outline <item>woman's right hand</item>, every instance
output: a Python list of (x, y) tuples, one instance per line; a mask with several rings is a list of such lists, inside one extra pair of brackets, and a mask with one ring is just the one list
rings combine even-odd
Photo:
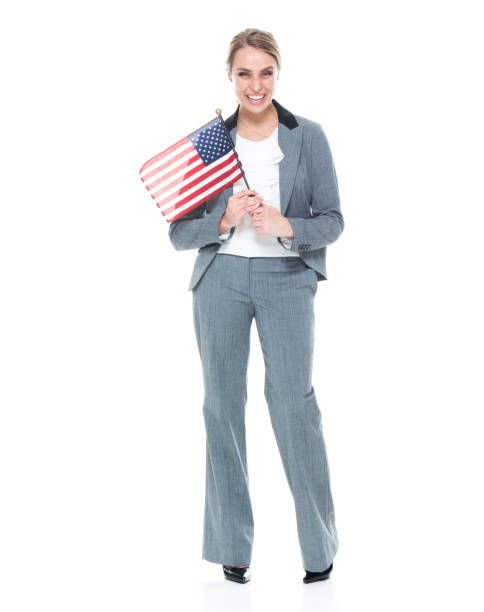
[(229, 229), (238, 225), (245, 213), (249, 213), (256, 209), (263, 200), (263, 197), (256, 194), (256, 190), (253, 189), (249, 190), (242, 190), (235, 194), (229, 197), (226, 210), (222, 218), (224, 219)]

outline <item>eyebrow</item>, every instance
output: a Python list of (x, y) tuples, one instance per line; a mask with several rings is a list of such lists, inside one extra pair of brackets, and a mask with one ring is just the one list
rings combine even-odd
[[(272, 69), (273, 67), (273, 65), (271, 65), (261, 70), (261, 72), (263, 72), (269, 69)], [(249, 72), (253, 72), (249, 69), (243, 68), (238, 68), (235, 70), (243, 70)]]

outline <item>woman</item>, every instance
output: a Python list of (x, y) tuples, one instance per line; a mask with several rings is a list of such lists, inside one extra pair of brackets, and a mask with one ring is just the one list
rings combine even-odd
[(314, 300), (319, 280), (326, 280), (326, 246), (336, 241), (345, 226), (340, 209), (337, 180), (328, 143), (320, 124), (288, 111), (273, 98), (281, 61), (277, 43), (269, 32), (249, 28), (232, 38), (227, 61), (228, 78), (234, 85), (239, 108), (225, 122), (245, 171), (250, 191), (242, 179), (170, 225), (169, 236), (176, 250), (199, 248), (189, 288), (193, 293), (193, 319), (202, 366), (205, 392), (203, 408), (206, 436), (206, 484), (202, 559), (222, 564), (225, 578), (245, 584), (249, 579), (254, 526), (248, 482), (245, 431), (245, 408), (247, 397), (247, 373), (251, 324), (255, 317), (265, 364), (265, 396), (285, 473), (294, 499), (298, 531), (306, 582), (328, 579), (338, 547), (328, 465), (319, 409), (311, 380), (314, 338)]

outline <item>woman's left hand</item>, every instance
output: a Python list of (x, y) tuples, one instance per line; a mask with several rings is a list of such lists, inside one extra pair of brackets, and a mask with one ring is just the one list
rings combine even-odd
[(274, 206), (263, 203), (262, 202), (256, 209), (249, 214), (251, 218), (253, 227), (255, 228), (257, 232), (275, 237), (286, 237), (292, 239), (294, 238), (293, 228), (287, 218), (282, 215)]

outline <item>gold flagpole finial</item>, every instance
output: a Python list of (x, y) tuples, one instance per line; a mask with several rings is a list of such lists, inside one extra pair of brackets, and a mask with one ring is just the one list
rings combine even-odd
[(216, 112), (217, 115), (221, 115), (222, 111), (220, 108), (217, 108), (215, 112)]

